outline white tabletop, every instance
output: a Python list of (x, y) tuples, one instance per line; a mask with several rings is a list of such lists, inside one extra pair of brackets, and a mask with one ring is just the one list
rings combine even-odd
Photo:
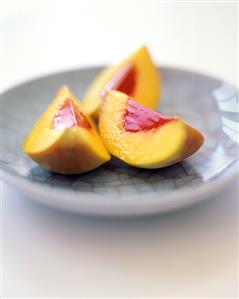
[[(162, 216), (133, 220), (108, 220), (89, 218), (56, 211), (30, 201), (3, 183), (2, 188), (2, 212), (3, 294), (6, 298), (15, 297), (125, 297), (200, 298), (211, 297), (236, 298), (238, 289), (237, 278), (237, 234), (238, 214), (237, 185), (233, 185), (214, 198), (190, 208)], [(237, 83), (237, 67), (236, 4), (230, 3), (159, 3), (159, 1), (121, 1), (54, 1), (4, 0), (1, 5), (0, 16), (3, 22), (2, 33), (4, 43), (0, 50), (2, 86), (4, 88), (22, 80), (47, 72), (92, 64), (116, 62), (143, 43), (148, 44), (157, 62), (161, 64), (174, 65), (201, 71)]]

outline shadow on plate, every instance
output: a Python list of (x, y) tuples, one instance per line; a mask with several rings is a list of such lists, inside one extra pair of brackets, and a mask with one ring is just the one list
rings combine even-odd
[(160, 169), (140, 169), (129, 166), (116, 158), (112, 158), (111, 161), (92, 171), (84, 174), (67, 176), (49, 172), (38, 166), (34, 166), (30, 171), (28, 177), (32, 181), (41, 183), (55, 187), (59, 187), (67, 189), (71, 189), (77, 191), (79, 190), (87, 192), (102, 193), (117, 193), (122, 194), (125, 192), (139, 192), (137, 193), (152, 191), (163, 191), (181, 188), (203, 181), (200, 174), (193, 165), (186, 161), (175, 165)]

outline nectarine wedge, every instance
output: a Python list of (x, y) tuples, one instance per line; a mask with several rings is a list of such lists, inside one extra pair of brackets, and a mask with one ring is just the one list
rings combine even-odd
[(99, 166), (109, 160), (110, 156), (102, 142), (92, 120), (83, 113), (81, 106), (76, 97), (67, 86), (63, 86), (58, 93), (55, 99), (38, 121), (24, 143), (24, 150), (33, 160), (46, 169), (59, 173), (66, 174), (80, 174), (91, 170)]
[(112, 90), (117, 90), (125, 93), (136, 100), (139, 103), (143, 104), (147, 107), (154, 109), (157, 107), (159, 101), (160, 91), (160, 80), (159, 73), (151, 58), (151, 57), (146, 47), (142, 47), (135, 52), (135, 53), (118, 65), (104, 69), (97, 77), (89, 87), (85, 94), (83, 101), (83, 105), (85, 110), (88, 115), (91, 115), (97, 118), (102, 101), (102, 92)]
[(183, 160), (197, 151), (202, 145), (204, 141), (204, 137), (198, 130), (193, 128), (178, 117), (167, 117), (142, 105), (137, 103), (126, 95), (118, 91), (111, 91), (106, 94), (101, 110), (99, 121), (99, 128), (101, 137), (105, 145), (111, 154), (117, 157), (130, 165), (142, 168), (159, 168), (171, 165)]

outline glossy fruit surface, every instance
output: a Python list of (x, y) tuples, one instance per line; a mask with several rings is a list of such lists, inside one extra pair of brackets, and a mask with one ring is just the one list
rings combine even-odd
[(33, 160), (46, 169), (59, 173), (66, 174), (77, 174), (89, 171), (99, 166), (109, 160), (110, 156), (103, 144), (98, 134), (95, 126), (92, 120), (83, 113), (80, 102), (67, 86), (63, 86), (58, 93), (54, 101), (49, 106), (45, 112), (38, 121), (27, 138), (24, 143), (24, 150)]
[(159, 168), (174, 164), (188, 157), (197, 151), (202, 145), (204, 141), (204, 137), (198, 130), (193, 128), (178, 117), (168, 117), (147, 108), (137, 103), (126, 95), (117, 91), (111, 91), (106, 96), (101, 110), (99, 126), (101, 138), (111, 154), (117, 157), (130, 165), (143, 168)]
[(102, 92), (104, 95), (104, 91), (117, 90), (127, 94), (138, 102), (152, 109), (156, 108), (159, 102), (160, 92), (160, 78), (158, 70), (153, 62), (149, 52), (146, 47), (141, 47), (136, 52), (119, 64), (115, 66), (107, 68), (100, 72), (93, 82), (88, 88), (85, 94), (83, 101), (84, 108), (87, 114), (97, 118), (102, 102)]

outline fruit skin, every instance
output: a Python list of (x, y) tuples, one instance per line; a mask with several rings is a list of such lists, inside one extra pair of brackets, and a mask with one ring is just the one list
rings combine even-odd
[(107, 68), (100, 72), (93, 82), (89, 87), (86, 92), (83, 101), (83, 105), (85, 112), (89, 115), (93, 116), (94, 118), (98, 118), (99, 112), (102, 102), (100, 95), (109, 81), (123, 68), (131, 63), (134, 67), (136, 75), (135, 81), (135, 87), (133, 93), (128, 96), (134, 98), (137, 102), (142, 104), (151, 109), (156, 109), (159, 102), (160, 94), (160, 75), (158, 70), (154, 64), (147, 48), (144, 45), (128, 58), (118, 65), (111, 67)]
[(110, 160), (110, 155), (103, 144), (92, 120), (86, 116), (88, 127), (80, 126), (76, 126), (64, 129), (55, 129), (53, 126), (53, 120), (59, 108), (66, 100), (71, 102), (73, 106), (82, 111), (81, 105), (74, 94), (70, 90), (67, 86), (63, 86), (59, 91), (54, 101), (49, 106), (45, 112), (38, 121), (25, 141), (23, 147), (27, 155), (37, 163), (48, 170), (63, 174), (78, 174), (86, 172), (96, 168), (109, 160)]
[(175, 117), (158, 127), (147, 130), (142, 130), (135, 132), (125, 130), (125, 119), (128, 102), (128, 96), (117, 91), (111, 91), (106, 96), (100, 113), (99, 126), (100, 135), (105, 145), (111, 154), (117, 157), (132, 166), (143, 168), (162, 168), (179, 162), (195, 153), (202, 145), (204, 141), (204, 137), (198, 130), (193, 128), (182, 120)]

